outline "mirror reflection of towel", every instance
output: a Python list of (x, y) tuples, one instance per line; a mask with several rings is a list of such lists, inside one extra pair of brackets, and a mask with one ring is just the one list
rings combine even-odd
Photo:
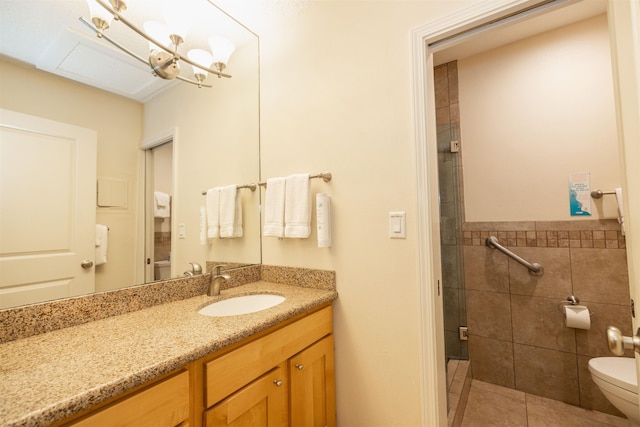
[(240, 200), (240, 192), (237, 191), (237, 184), (222, 187), (220, 193), (220, 212), (219, 216), (220, 226), (220, 238), (235, 238), (242, 237), (243, 233), (242, 222), (242, 212)]
[(262, 234), (266, 237), (276, 237), (280, 238), (284, 237), (284, 218), (285, 196), (285, 177), (268, 178), (265, 194), (264, 233)]
[(219, 206), (220, 202), (220, 187), (215, 187), (207, 190), (206, 199), (207, 234), (207, 238), (216, 238), (220, 236)]
[(108, 227), (104, 225), (100, 224), (96, 224), (96, 230), (95, 253), (95, 266), (107, 263), (107, 256), (108, 234)]
[(159, 218), (170, 218), (170, 197), (168, 194), (161, 192), (154, 192), (154, 217)]

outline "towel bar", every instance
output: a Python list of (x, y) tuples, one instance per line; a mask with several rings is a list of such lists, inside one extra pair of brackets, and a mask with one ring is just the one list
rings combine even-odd
[(617, 193), (614, 191), (607, 191), (599, 190), (595, 190), (590, 193), (592, 198), (597, 199), (599, 199), (603, 197), (603, 195), (613, 195)]

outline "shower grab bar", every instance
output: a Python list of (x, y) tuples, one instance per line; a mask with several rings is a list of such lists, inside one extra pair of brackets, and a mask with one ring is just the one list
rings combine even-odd
[(489, 236), (485, 241), (487, 246), (497, 249), (503, 253), (526, 267), (532, 275), (541, 276), (544, 272), (544, 268), (540, 264), (536, 263), (531, 263), (527, 261), (521, 257), (511, 251), (498, 243), (498, 239), (494, 236)]

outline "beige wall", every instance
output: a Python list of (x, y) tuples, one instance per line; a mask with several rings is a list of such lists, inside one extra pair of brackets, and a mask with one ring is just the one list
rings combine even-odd
[(138, 146), (141, 135), (142, 105), (131, 100), (61, 78), (38, 70), (0, 61), (0, 107), (28, 114), (96, 130), (98, 135), (97, 177), (114, 178), (128, 181), (128, 205), (127, 209), (97, 208), (96, 222), (110, 226), (107, 264), (96, 267), (96, 290), (106, 290), (134, 284), (135, 274), (134, 256), (136, 245), (136, 235)]
[[(262, 16), (254, 22), (241, 19), (261, 36), (261, 161), (263, 178), (302, 172), (331, 171), (334, 178), (329, 184), (314, 179), (311, 192), (327, 192), (333, 199), (333, 247), (318, 249), (315, 230), (308, 240), (296, 241), (263, 238), (263, 263), (336, 270), (339, 298), (335, 304), (336, 367), (338, 426), (420, 426), (422, 416), (419, 293), (417, 288), (415, 167), (412, 110), (410, 30), (463, 6), (464, 2), (435, 1), (421, 2), (398, 2), (321, 1), (311, 3), (307, 9), (268, 20)], [(388, 238), (388, 211), (407, 211), (407, 240), (393, 240)]]
[[(458, 62), (459, 78), (462, 152), (464, 168), (464, 193), (466, 221), (498, 221), (555, 220), (576, 219), (569, 216), (568, 178), (570, 174), (590, 172), (592, 189), (612, 190), (621, 186), (620, 161), (618, 152), (607, 19), (604, 15), (535, 36)], [(617, 217), (615, 198), (607, 195), (603, 200), (592, 202), (593, 219)]]
[[(258, 47), (257, 43), (238, 47), (232, 56), (225, 71), (233, 76), (229, 79), (209, 76), (206, 82), (213, 88), (198, 88), (193, 85), (180, 83), (153, 98), (145, 104), (144, 117), (144, 143), (152, 143), (164, 134), (175, 131), (175, 140), (173, 146), (173, 161), (175, 181), (172, 196), (172, 275), (176, 276), (191, 268), (188, 262), (197, 262), (204, 268), (206, 261), (230, 261), (246, 263), (260, 263), (260, 252), (259, 191), (253, 192), (247, 189), (240, 190), (243, 209), (243, 237), (232, 239), (208, 239), (206, 246), (199, 243), (199, 208), (206, 203), (202, 191), (218, 186), (255, 183), (259, 181), (259, 126)], [(186, 235), (184, 239), (177, 238), (180, 223), (185, 225)]]

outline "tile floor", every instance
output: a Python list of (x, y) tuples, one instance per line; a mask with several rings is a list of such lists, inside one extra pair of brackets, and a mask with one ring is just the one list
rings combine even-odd
[[(581, 408), (509, 388), (499, 386), (476, 380), (471, 380), (467, 397), (464, 392), (464, 380), (467, 376), (468, 368), (468, 361), (457, 361), (453, 364), (449, 363), (449, 425), (460, 425), (464, 427), (476, 427), (499, 426), (516, 427), (520, 426), (529, 427), (606, 427), (610, 426), (619, 427), (629, 427), (626, 419), (599, 412)], [(466, 402), (463, 417), (455, 417), (458, 405)]]

